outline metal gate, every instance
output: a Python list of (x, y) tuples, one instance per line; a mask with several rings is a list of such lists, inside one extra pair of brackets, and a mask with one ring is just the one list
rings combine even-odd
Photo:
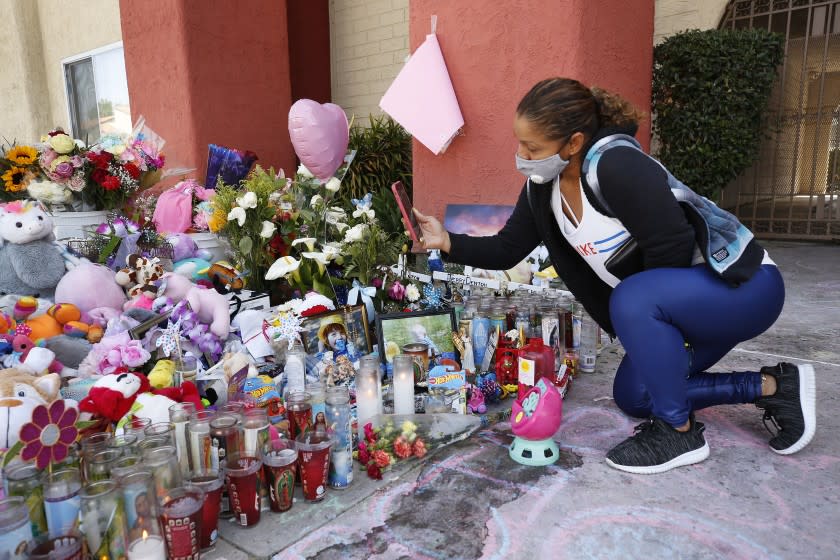
[(840, 1), (790, 0), (731, 0), (727, 7), (720, 28), (761, 28), (782, 34), (786, 37), (784, 62), (771, 98), (768, 114), (768, 137), (762, 141), (758, 160), (725, 189), (721, 202), (759, 237), (797, 239), (840, 239)]

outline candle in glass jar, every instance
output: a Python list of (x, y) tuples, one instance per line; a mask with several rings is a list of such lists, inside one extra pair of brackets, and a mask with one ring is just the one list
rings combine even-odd
[(374, 356), (364, 356), (361, 360), (360, 369), (356, 377), (356, 398), (358, 425), (358, 429), (361, 437), (363, 437), (363, 428), (366, 423), (381, 412), (381, 387), (378, 363), (378, 358)]
[(130, 546), (128, 552), (128, 560), (159, 560), (166, 557), (166, 553), (163, 539), (155, 535), (150, 535), (144, 530), (142, 537), (134, 541)]
[(394, 357), (393, 366), (394, 414), (414, 414), (415, 410), (414, 403), (414, 361), (410, 355), (401, 354)]

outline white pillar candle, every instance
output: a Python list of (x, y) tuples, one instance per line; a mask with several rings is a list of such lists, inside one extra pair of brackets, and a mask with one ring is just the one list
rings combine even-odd
[(415, 410), (414, 403), (414, 362), (411, 356), (403, 354), (394, 357), (393, 368), (394, 410), (394, 414), (414, 414)]
[(136, 540), (130, 545), (128, 552), (128, 560), (160, 560), (166, 558), (166, 552), (163, 539), (155, 535), (149, 535), (144, 531), (143, 537)]
[(361, 359), (360, 368), (356, 376), (356, 402), (359, 434), (362, 441), (364, 437), (364, 425), (381, 412), (381, 384), (377, 356), (366, 356)]

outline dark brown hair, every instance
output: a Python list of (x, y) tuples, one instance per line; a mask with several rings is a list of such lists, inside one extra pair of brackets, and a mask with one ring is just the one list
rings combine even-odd
[(522, 99), (517, 108), (517, 114), (534, 123), (546, 137), (552, 140), (565, 140), (576, 132), (581, 132), (589, 140), (601, 127), (612, 126), (628, 126), (637, 125), (643, 114), (627, 101), (617, 95), (596, 87), (588, 88), (576, 80), (565, 78), (550, 78), (537, 83)]

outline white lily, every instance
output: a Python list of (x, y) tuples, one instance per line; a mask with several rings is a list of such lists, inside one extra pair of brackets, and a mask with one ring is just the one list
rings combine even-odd
[(305, 179), (309, 179), (314, 178), (314, 176), (307, 167), (302, 164), (300, 164), (297, 170), (297, 175), (299, 175), (305, 178)]
[(302, 257), (313, 260), (318, 263), (319, 270), (320, 274), (324, 274), (326, 267), (330, 261), (327, 257), (323, 252), (301, 252)]
[(285, 277), (297, 270), (300, 265), (300, 261), (290, 256), (285, 256), (276, 260), (266, 272), (265, 279), (270, 280), (274, 280)]
[(240, 227), (244, 226), (246, 219), (246, 213), (244, 208), (238, 206), (231, 209), (227, 216), (227, 221), (232, 221), (236, 220)]
[(339, 234), (343, 234), (344, 232), (349, 226), (348, 224), (341, 222), (337, 223), (333, 223), (334, 227), (338, 230)]
[(247, 191), (243, 196), (237, 197), (236, 201), (239, 206), (245, 209), (251, 209), (256, 208), (258, 202), (257, 195), (251, 191)]
[(340, 255), (340, 248), (335, 244), (330, 243), (330, 244), (322, 244), (322, 250), (329, 260), (333, 260)]
[(305, 244), (309, 252), (310, 251), (314, 251), (315, 242), (318, 241), (313, 237), (307, 237), (301, 238), (296, 239), (292, 242), (292, 246), (296, 246), (301, 244)]
[(262, 228), (259, 235), (263, 238), (268, 239), (272, 237), (276, 230), (276, 226), (273, 222), (267, 221), (262, 221)]
[(331, 177), (324, 186), (326, 190), (333, 193), (337, 192), (340, 188), (341, 183), (340, 180), (335, 177)]

